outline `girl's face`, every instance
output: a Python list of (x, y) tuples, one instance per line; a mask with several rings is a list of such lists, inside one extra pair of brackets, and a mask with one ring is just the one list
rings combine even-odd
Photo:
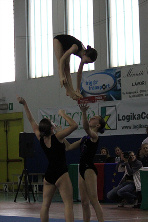
[(148, 156), (148, 144), (145, 148), (145, 155)]
[(84, 64), (92, 63), (94, 62), (90, 59), (91, 58), (85, 55), (83, 55), (82, 60)]
[(94, 127), (98, 125), (99, 125), (99, 123), (100, 117), (98, 116), (93, 116), (89, 121), (89, 125), (90, 127)]
[(146, 155), (147, 157), (148, 153), (148, 144), (143, 144), (141, 150), (142, 150), (142, 154)]
[(136, 156), (132, 151), (129, 156), (129, 157), (131, 161), (135, 161), (136, 160)]
[(101, 149), (101, 155), (107, 155), (107, 151), (105, 149)]
[(122, 152), (121, 149), (117, 147), (115, 150), (116, 155), (119, 156), (123, 153)]

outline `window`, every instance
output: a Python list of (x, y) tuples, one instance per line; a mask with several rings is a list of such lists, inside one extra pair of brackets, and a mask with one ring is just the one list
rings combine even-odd
[[(93, 21), (93, 0), (67, 0), (67, 33), (75, 37), (81, 41), (86, 48), (88, 44), (89, 45), (92, 47), (94, 47), (94, 40)], [(71, 71), (72, 73), (77, 71), (79, 66), (80, 61), (78, 57), (72, 55), (71, 58), (70, 65)], [(87, 65), (85, 63), (83, 71), (94, 70), (94, 63), (91, 63)]]
[(109, 59), (110, 67), (114, 67), (121, 66), (136, 64), (140, 63), (140, 42), (139, 21), (139, 4), (138, 0), (108, 0), (108, 12), (109, 20), (108, 18), (109, 24)]
[(52, 0), (28, 0), (28, 56), (29, 70), (28, 70), (30, 79), (31, 78), (35, 78), (48, 76), (53, 75), (53, 41), (52, 20)]
[(1, 67), (0, 65), (1, 70), (0, 79), (0, 83), (9, 82), (15, 81), (15, 67), (14, 48), (14, 19), (13, 4), (13, 0), (0, 0), (0, 27), (1, 31), (0, 40), (1, 44), (0, 45), (0, 55)]

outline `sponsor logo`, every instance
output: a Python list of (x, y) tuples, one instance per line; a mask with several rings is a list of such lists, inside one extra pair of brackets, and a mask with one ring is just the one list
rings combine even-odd
[(116, 80), (114, 76), (114, 75), (103, 72), (102, 73), (98, 73), (92, 74), (87, 77), (83, 83), (82, 81), (82, 88), (86, 93), (98, 95), (99, 94), (105, 93), (113, 88), (116, 84)]
[(117, 128), (117, 113), (116, 106), (104, 106), (106, 107), (101, 107), (101, 115), (104, 119), (106, 123), (105, 128), (107, 130), (116, 130)]
[(144, 112), (138, 113), (138, 114), (133, 112), (132, 113), (125, 115), (118, 114), (118, 121), (126, 121), (127, 122), (141, 120), (147, 120), (148, 118), (148, 113)]
[(124, 77), (125, 78), (126, 77), (130, 77), (143, 76), (144, 75), (144, 71), (142, 70), (138, 71), (140, 72), (133, 72), (137, 70), (134, 70), (134, 68), (130, 68), (128, 72)]

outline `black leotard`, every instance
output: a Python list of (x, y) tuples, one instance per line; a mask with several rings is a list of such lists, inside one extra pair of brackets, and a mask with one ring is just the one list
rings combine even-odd
[(76, 44), (78, 47), (78, 51), (75, 53), (73, 54), (78, 55), (78, 52), (81, 51), (82, 47), (82, 42), (77, 39), (74, 37), (70, 35), (66, 35), (62, 34), (63, 35), (58, 35), (54, 37), (54, 39), (58, 39), (62, 45), (64, 50), (65, 51), (66, 51), (70, 48), (71, 48), (73, 44)]
[(93, 169), (97, 176), (98, 173), (93, 161), (94, 161), (94, 157), (96, 153), (98, 146), (99, 140), (98, 138), (97, 142), (93, 142), (91, 141), (89, 136), (85, 136), (84, 138), (83, 136), (80, 146), (80, 162), (79, 169), (80, 175), (81, 175), (83, 179), (85, 179), (84, 176), (86, 170), (89, 169)]
[(59, 178), (61, 176), (65, 173), (69, 171), (68, 170), (66, 163), (65, 150), (65, 144), (58, 141), (58, 140), (55, 135), (52, 135), (51, 138), (51, 147), (49, 148), (45, 145), (44, 140), (43, 138), (40, 139), (40, 143), (42, 148), (43, 148), (45, 155), (46, 155), (49, 162), (49, 164), (45, 174), (45, 177), (46, 181), (54, 185)]

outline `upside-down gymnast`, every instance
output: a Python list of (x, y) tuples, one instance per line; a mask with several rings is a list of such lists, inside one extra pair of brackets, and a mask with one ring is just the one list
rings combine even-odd
[[(55, 54), (58, 64), (58, 70), (60, 79), (60, 83), (61, 87), (65, 86), (66, 91), (66, 95), (71, 97), (72, 99), (77, 100), (84, 97), (80, 94), (80, 88), (82, 76), (82, 72), (84, 64), (86, 64), (94, 62), (97, 58), (97, 52), (95, 49), (88, 45), (86, 49), (81, 41), (70, 35), (66, 35), (62, 34), (63, 35), (58, 35), (54, 37), (53, 41), (53, 45)], [(72, 55), (73, 54), (77, 56), (81, 59), (77, 74), (77, 87), (76, 91), (74, 90), (70, 73), (70, 64), (69, 66), (70, 60), (70, 55)]]
[(58, 114), (65, 119), (69, 123), (69, 127), (54, 133), (55, 127), (49, 119), (45, 118), (40, 121), (39, 125), (37, 124), (32, 115), (25, 100), (21, 97), (16, 98), (20, 104), (23, 104), (27, 117), (37, 138), (40, 142), (42, 148), (46, 155), (48, 159), (49, 163), (45, 176), (43, 184), (43, 201), (40, 213), (41, 222), (49, 222), (49, 210), (53, 196), (57, 188), (59, 191), (61, 196), (64, 203), (65, 219), (66, 222), (74, 222), (73, 207), (73, 191), (71, 182), (69, 177), (68, 170), (66, 163), (65, 150), (66, 150), (65, 141), (65, 137), (69, 135), (75, 130), (76, 130), (78, 126), (75, 121), (66, 114), (64, 110), (59, 110)]
[(99, 139), (98, 132), (102, 134), (103, 132), (104, 134), (105, 123), (104, 119), (100, 116), (95, 116), (91, 118), (88, 123), (86, 112), (89, 107), (87, 104), (83, 104), (79, 105), (82, 112), (83, 123), (83, 127), (85, 131), (88, 135), (70, 145), (69, 149), (71, 150), (80, 147), (80, 156), (79, 175), (80, 173), (79, 180), (79, 189), (80, 193), (83, 212), (83, 221), (85, 222), (89, 222), (90, 220), (91, 214), (90, 207), (89, 203), (91, 203), (95, 211), (97, 218), (99, 222), (104, 222), (103, 213), (101, 206), (98, 200), (97, 189), (97, 170), (95, 166), (93, 161), (98, 147)]

